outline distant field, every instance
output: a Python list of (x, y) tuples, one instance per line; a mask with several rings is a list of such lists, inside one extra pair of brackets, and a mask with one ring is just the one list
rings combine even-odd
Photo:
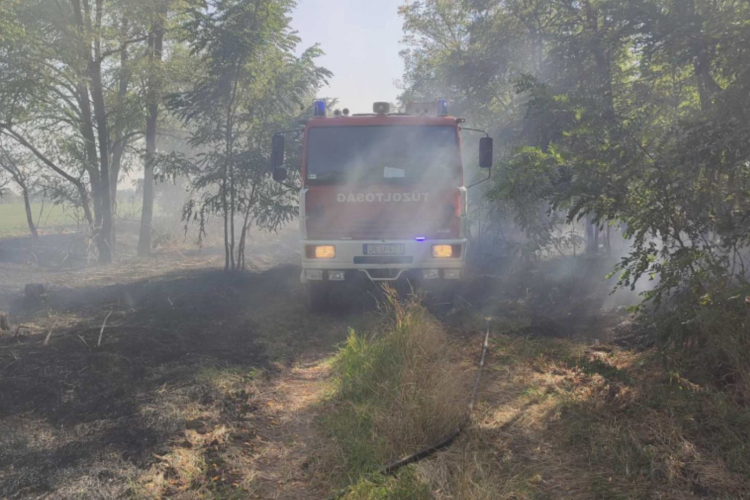
[[(49, 203), (45, 203), (43, 208), (41, 203), (32, 203), (32, 210), (35, 222), (41, 232), (52, 231), (67, 226), (75, 226), (79, 215), (73, 210)], [(29, 234), (24, 207), (22, 203), (1, 203), (0, 208), (0, 237), (23, 235)], [(139, 215), (139, 208), (135, 204), (122, 203), (118, 204), (118, 214), (127, 218), (131, 218), (135, 215)]]

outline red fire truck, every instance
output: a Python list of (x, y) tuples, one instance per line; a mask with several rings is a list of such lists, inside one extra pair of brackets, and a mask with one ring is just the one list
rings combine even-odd
[[(374, 103), (373, 113), (349, 115), (348, 110), (338, 111), (329, 116), (323, 100), (314, 102), (314, 116), (306, 122), (303, 130), (299, 227), (300, 231), (301, 281), (308, 286), (311, 305), (315, 308), (326, 303), (329, 289), (339, 283), (364, 277), (374, 282), (407, 279), (414, 283), (460, 280), (463, 273), (467, 248), (467, 197), (461, 155), (461, 131), (463, 120), (448, 115), (445, 101), (407, 104), (405, 113), (390, 113), (388, 103)], [(272, 147), (273, 178), (280, 183), (287, 179), (287, 172), (284, 166), (284, 135), (280, 133), (274, 136)], [(479, 163), (482, 168), (490, 169), (492, 164), (492, 139), (486, 135), (479, 142)]]

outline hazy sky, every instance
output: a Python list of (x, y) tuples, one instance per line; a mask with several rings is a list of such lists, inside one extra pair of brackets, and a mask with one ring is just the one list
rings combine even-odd
[(371, 112), (373, 101), (394, 101), (400, 92), (393, 83), (402, 77), (403, 65), (398, 53), (401, 48), (402, 26), (397, 10), (404, 0), (298, 0), (299, 4), (293, 16), (292, 26), (298, 31), (302, 41), (300, 49), (318, 43), (327, 54), (319, 59), (319, 63), (334, 73), (328, 85), (320, 90), (319, 97), (337, 97), (341, 108), (347, 107), (353, 112)]

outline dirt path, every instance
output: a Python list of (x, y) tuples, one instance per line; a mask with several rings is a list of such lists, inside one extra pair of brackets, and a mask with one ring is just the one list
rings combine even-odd
[(256, 475), (256, 480), (249, 490), (259, 498), (289, 499), (310, 498), (324, 498), (328, 492), (319, 480), (317, 464), (322, 443), (314, 424), (319, 415), (317, 407), (328, 389), (327, 380), (330, 370), (319, 362), (309, 362), (286, 370), (273, 381), (261, 388), (261, 400), (265, 403), (259, 416), (263, 421), (261, 433), (264, 444), (252, 462)]

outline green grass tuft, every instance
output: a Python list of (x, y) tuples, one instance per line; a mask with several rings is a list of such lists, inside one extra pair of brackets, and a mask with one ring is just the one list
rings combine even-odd
[[(394, 294), (388, 293), (388, 313), (379, 326), (366, 334), (351, 332), (332, 363), (336, 386), (330, 405), (321, 421), (324, 431), (335, 441), (339, 453), (335, 459), (349, 482), (357, 482), (386, 463), (437, 441), (457, 425), (466, 410), (468, 378), (450, 358), (451, 348), (447, 335), (438, 322), (414, 299), (401, 303)], [(411, 498), (415, 496), (400, 496), (399, 490), (403, 485), (399, 481), (397, 490), (366, 489), (367, 493), (354, 498)], [(417, 491), (409, 486), (408, 491)]]

